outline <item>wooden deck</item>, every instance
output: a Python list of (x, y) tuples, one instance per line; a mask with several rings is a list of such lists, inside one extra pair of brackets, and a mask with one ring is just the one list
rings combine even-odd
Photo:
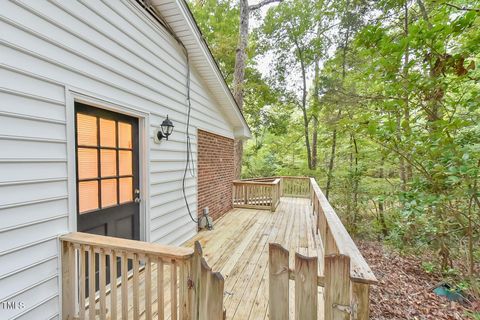
[[(290, 319), (334, 319), (336, 314), (355, 312), (358, 319), (369, 320), (369, 287), (378, 281), (332, 207), (313, 178), (305, 177), (280, 177), (278, 194), (283, 195), (274, 213), (255, 203), (259, 197), (273, 199), (275, 188), (266, 189), (260, 194), (248, 186), (243, 186), (244, 204), (258, 208), (235, 208), (216, 221), (213, 231), (201, 231), (181, 247), (176, 247), (74, 232), (61, 236), (62, 248), (62, 311), (65, 319), (119, 319), (167, 319), (222, 320), (224, 308), (228, 319), (270, 319), (269, 308), (273, 317), (288, 314)], [(108, 285), (105, 277), (119, 275), (117, 262), (121, 262), (121, 269), (125, 271), (130, 264), (133, 269), (119, 277), (116, 286)]]
[[(320, 237), (315, 233), (315, 224), (309, 199), (283, 197), (275, 212), (261, 210), (237, 208), (232, 210), (217, 221), (213, 231), (201, 231), (184, 246), (193, 246), (194, 241), (198, 240), (202, 245), (205, 258), (215, 271), (219, 271), (225, 278), (225, 285), (224, 304), (226, 311), (227, 319), (268, 319), (268, 243), (273, 242), (279, 243), (290, 250), (290, 266), (294, 264), (295, 251), (308, 256), (323, 256)], [(290, 294), (290, 311), (292, 320), (294, 311), (293, 290)], [(323, 319), (323, 299), (319, 299), (319, 319)], [(323, 259), (319, 259), (319, 274), (323, 273)], [(323, 288), (319, 287), (319, 295)]]
[[(307, 256), (323, 256), (323, 248), (320, 238), (315, 232), (315, 224), (310, 199), (300, 198), (282, 197), (280, 203), (275, 212), (257, 209), (235, 208), (228, 212), (214, 223), (214, 229), (210, 231), (201, 231), (182, 246), (191, 248), (197, 240), (201, 243), (205, 259), (215, 272), (220, 272), (225, 278), (224, 300), (224, 306), (226, 310), (226, 319), (268, 319), (268, 244), (272, 242), (279, 243), (290, 251), (290, 267), (294, 265), (295, 251)], [(165, 265), (163, 282), (164, 286), (165, 319), (172, 319), (171, 312), (171, 296), (170, 292), (171, 278), (171, 269)], [(144, 270), (139, 273), (139, 290), (140, 310), (145, 310), (145, 277)], [(133, 280), (130, 276), (128, 283), (128, 318), (133, 319), (134, 308), (133, 301)], [(152, 288), (152, 314), (154, 319), (158, 319), (158, 312), (156, 300), (156, 284)], [(117, 290), (117, 315), (122, 314), (124, 306), (121, 300), (121, 284)], [(290, 318), (294, 320), (294, 292), (293, 287), (290, 291)], [(318, 319), (323, 319), (323, 297), (319, 297)], [(110, 291), (107, 291), (107, 320), (111, 315)], [(157, 266), (152, 264), (152, 283), (157, 284)], [(99, 314), (100, 306), (98, 299), (95, 306), (97, 319), (101, 318)], [(318, 274), (323, 274), (323, 259), (319, 259), (319, 267)], [(146, 319), (146, 314), (142, 311), (139, 319)], [(89, 319), (89, 310), (87, 309), (85, 318)], [(319, 287), (319, 294), (322, 295), (323, 288)]]

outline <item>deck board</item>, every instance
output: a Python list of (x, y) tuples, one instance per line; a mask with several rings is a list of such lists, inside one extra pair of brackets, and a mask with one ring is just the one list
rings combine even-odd
[[(290, 267), (293, 268), (295, 252), (310, 256), (322, 256), (323, 247), (320, 239), (315, 230), (315, 217), (313, 217), (309, 199), (283, 197), (275, 212), (242, 208), (234, 208), (215, 222), (213, 231), (201, 231), (182, 246), (193, 247), (195, 241), (199, 241), (202, 246), (205, 259), (214, 271), (219, 271), (225, 278), (224, 306), (226, 310), (227, 319), (248, 320), (252, 319), (259, 320), (268, 319), (268, 243), (275, 242), (280, 244), (290, 251)], [(165, 289), (165, 318), (170, 320), (170, 268), (165, 267), (164, 285)], [(157, 319), (156, 290), (156, 264), (151, 269), (152, 281), (153, 318)], [(139, 274), (140, 299), (140, 310), (144, 310), (145, 296), (144, 271)], [(128, 308), (130, 319), (133, 313), (132, 278), (128, 281), (129, 291)], [(290, 318), (294, 320), (294, 287), (291, 281), (290, 300)], [(319, 319), (323, 319), (323, 306), (322, 289), (319, 288)], [(120, 317), (122, 308), (119, 288), (118, 292), (117, 313)], [(319, 259), (319, 275), (323, 269), (323, 260)], [(110, 297), (108, 292), (107, 299), (107, 309), (110, 309)], [(145, 312), (140, 318), (145, 319)], [(96, 308), (100, 308), (97, 302)]]
[[(321, 240), (314, 230), (315, 222), (312, 212), (309, 199), (301, 198), (285, 198), (281, 199), (280, 205), (275, 212), (260, 210), (238, 208), (232, 210), (216, 222), (214, 230), (210, 231), (202, 231), (184, 244), (191, 247), (196, 240), (201, 243), (206, 259), (215, 271), (220, 271), (225, 278), (225, 291), (224, 302), (227, 313), (227, 319), (268, 319), (268, 242), (278, 242), (290, 251), (290, 266), (293, 267), (295, 251), (310, 256), (317, 256), (322, 250)], [(319, 298), (319, 319), (323, 318), (323, 301)], [(292, 319), (294, 310), (293, 299), (290, 300), (290, 308)], [(323, 268), (323, 261), (319, 260), (319, 273)], [(318, 292), (321, 296), (321, 287)]]

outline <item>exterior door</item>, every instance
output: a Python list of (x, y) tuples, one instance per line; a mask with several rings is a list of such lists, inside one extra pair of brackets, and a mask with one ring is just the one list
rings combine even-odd
[(121, 114), (89, 106), (79, 103), (75, 103), (76, 135), (77, 199), (77, 230), (83, 232), (116, 237), (139, 240), (140, 236), (139, 219), (139, 195), (138, 132), (138, 119)]

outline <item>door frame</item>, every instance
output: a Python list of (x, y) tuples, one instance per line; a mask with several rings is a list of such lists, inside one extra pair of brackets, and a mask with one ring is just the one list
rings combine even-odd
[(140, 240), (150, 242), (150, 231), (149, 202), (149, 170), (148, 166), (150, 137), (149, 132), (150, 125), (149, 120), (150, 113), (114, 100), (76, 88), (70, 87), (66, 87), (65, 93), (66, 105), (67, 151), (67, 170), (68, 192), (68, 228), (70, 232), (77, 232), (77, 210), (76, 165), (75, 132), (75, 101), (80, 103), (133, 117), (138, 119), (139, 186), (141, 202), (140, 201), (139, 216)]

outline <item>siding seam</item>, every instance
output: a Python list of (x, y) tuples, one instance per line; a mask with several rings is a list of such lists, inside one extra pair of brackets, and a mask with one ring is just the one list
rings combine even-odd
[(19, 185), (26, 184), (34, 184), (43, 183), (54, 182), (67, 181), (67, 177), (61, 177), (57, 178), (48, 178), (44, 179), (26, 180), (18, 180), (6, 181), (0, 182), (0, 187), (3, 186)]
[[(162, 206), (171, 202), (183, 199), (185, 198), (182, 195), (181, 197), (170, 200), (167, 202), (163, 202), (155, 204), (150, 206), (151, 209)], [(189, 197), (196, 196), (197, 193), (192, 193), (194, 194), (187, 194), (187, 200)], [(192, 201), (194, 202), (189, 202), (189, 204), (196, 204), (196, 201)]]
[(53, 201), (66, 199), (68, 198), (68, 194), (66, 195), (59, 196), (57, 197), (53, 197), (35, 200), (19, 202), (15, 203), (11, 203), (6, 205), (0, 205), (0, 210), (10, 208), (19, 207), (33, 204), (42, 203)]
[(0, 133), (0, 140), (6, 140), (25, 141), (29, 141), (43, 143), (51, 143), (62, 144), (66, 144), (66, 139), (59, 139), (47, 138), (33, 137), (23, 136), (5, 135), (1, 135)]
[[(65, 102), (63, 101), (48, 98), (39, 96), (38, 95), (30, 94), (2, 87), (0, 87), (0, 92), (1, 92), (13, 95), (19, 96), (30, 99), (49, 103), (65, 107)], [(5, 64), (1, 63), (0, 64), (1, 67), (9, 70), (17, 72), (17, 70)], [(42, 80), (47, 82), (51, 82), (47, 79), (45, 79), (40, 77), (36, 77), (37, 79)], [(59, 85), (56, 82), (52, 84)], [(28, 75), (32, 76), (32, 73)]]
[(62, 158), (0, 158), (0, 163), (16, 163), (20, 162), (25, 163), (66, 163), (67, 161), (66, 159)]
[(43, 259), (36, 262), (23, 267), (10, 272), (7, 274), (2, 275), (0, 276), (0, 280), (2, 280), (12, 276), (21, 272), (27, 270), (44, 263), (55, 259), (55, 260), (59, 257), (56, 255)]
[(56, 124), (65, 125), (67, 121), (53, 119), (36, 116), (34, 116), (4, 111), (0, 111), (0, 116), (8, 117), (12, 118), (16, 118), (25, 120), (29, 120), (41, 122)]
[(24, 245), (15, 247), (8, 250), (6, 250), (2, 252), (0, 252), (0, 257), (14, 252), (34, 246), (40, 244), (42, 244), (49, 241), (54, 240), (58, 238), (58, 235), (54, 235), (56, 236), (49, 237), (35, 241), (36, 242), (31, 242)]
[[(62, 218), (67, 218), (68, 216), (68, 214), (61, 214), (63, 215), (58, 215), (51, 217), (43, 219), (33, 220), (28, 223), (21, 224), (5, 228), (1, 229), (0, 228), (0, 233), (2, 233), (6, 232), (25, 227), (31, 226), (42, 223), (51, 221), (58, 220)], [(0, 278), (1, 280), (1, 276)]]

